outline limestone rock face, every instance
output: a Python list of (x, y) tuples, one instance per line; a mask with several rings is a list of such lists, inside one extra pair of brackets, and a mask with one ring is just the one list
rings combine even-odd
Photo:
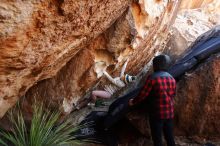
[(27, 1), (11, 1), (3, 0), (0, 4), (0, 51), (1, 49), (0, 58), (0, 117), (2, 117), (6, 111), (16, 103), (19, 97), (20, 97), (34, 84), (38, 81), (54, 76), (70, 59), (93, 39), (95, 38), (105, 30), (110, 27), (113, 22), (127, 9), (130, 0), (120, 0), (112, 1), (106, 0), (100, 1), (96, 0), (91, 2), (86, 0), (59, 0), (39, 1), (35, 0)]
[(215, 4), (212, 2), (218, 2), (215, 0), (183, 0), (181, 3), (180, 9), (195, 9), (203, 7), (206, 7), (207, 5), (213, 3), (211, 4)]
[[(169, 44), (165, 50), (165, 51), (176, 59), (187, 49), (192, 42), (196, 40), (197, 37), (217, 25), (220, 25), (220, 1), (216, 0), (201, 1), (199, 0), (195, 0), (191, 1), (182, 1), (177, 17), (174, 24), (172, 26), (172, 30), (171, 28), (172, 33), (171, 38), (169, 42)], [(197, 8), (195, 9), (190, 9), (192, 8)]]
[[(69, 113), (73, 108), (73, 104), (84, 95), (93, 87), (99, 84), (99, 80), (103, 80), (103, 70), (107, 70), (112, 75), (118, 75), (120, 69), (126, 58), (131, 58), (126, 71), (133, 74), (137, 74), (157, 51), (162, 51), (165, 46), (160, 46), (160, 42), (166, 44), (167, 40), (168, 30), (175, 18), (178, 7), (179, 1), (160, 1), (142, 0), (138, 2), (132, 2), (128, 0), (105, 0), (101, 1), (73, 0), (25, 1), (9, 1), (3, 0), (0, 4), (0, 40), (1, 44), (0, 63), (0, 118), (4, 115), (6, 111), (16, 103), (20, 97), (25, 98), (27, 105), (26, 110), (33, 99), (42, 100), (47, 101), (64, 112)], [(30, 87), (32, 88), (27, 92)]]

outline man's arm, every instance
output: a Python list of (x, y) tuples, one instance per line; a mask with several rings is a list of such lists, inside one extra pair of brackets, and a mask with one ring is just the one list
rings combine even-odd
[(130, 100), (129, 101), (129, 105), (131, 106), (141, 102), (142, 101), (149, 95), (152, 88), (152, 80), (148, 78), (149, 79), (147, 79), (145, 84), (144, 87), (143, 87), (138, 95), (139, 96), (137, 96), (134, 98)]

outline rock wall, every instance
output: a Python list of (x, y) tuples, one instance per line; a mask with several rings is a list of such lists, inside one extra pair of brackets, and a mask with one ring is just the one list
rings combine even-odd
[[(192, 1), (182, 1), (177, 17), (174, 24), (172, 25), (171, 34), (172, 34), (169, 42), (166, 49), (165, 50), (166, 53), (171, 55), (175, 61), (180, 55), (181, 57), (181, 55), (198, 36), (204, 33), (215, 26), (220, 24), (220, 1), (216, 0), (200, 1), (194, 0)], [(187, 9), (189, 8), (197, 8), (195, 9)]]
[(85, 0), (67, 0), (31, 1), (11, 1), (3, 0), (0, 4), (0, 40), (1, 44), (0, 48), (1, 52), (0, 57), (0, 108), (0, 117), (2, 117), (6, 111), (16, 103), (19, 97), (21, 97), (33, 84), (37, 83), (37, 81), (52, 77), (77, 53), (105, 30), (111, 26), (114, 22), (127, 8), (129, 4), (129, 0), (118, 0), (114, 1), (104, 0), (102, 1), (96, 0), (92, 2)]
[[(0, 2), (0, 26), (1, 30), (0, 37), (1, 44), (0, 65), (0, 84), (2, 88), (0, 90), (0, 117), (23, 96), (29, 104), (32, 99), (49, 101), (62, 110), (68, 113), (73, 109), (72, 104), (84, 95), (92, 87), (99, 82), (103, 69), (107, 69), (113, 75), (117, 74), (125, 59), (129, 57), (130, 61), (127, 69), (130, 73), (136, 74), (153, 55), (157, 51), (163, 50), (159, 43), (167, 41), (166, 37), (168, 33), (168, 29), (175, 18), (178, 7), (179, 1), (156, 1), (144, 0), (137, 2), (132, 2), (128, 0), (118, 0), (114, 1), (106, 0), (102, 1), (72, 0), (26, 1), (5, 1)], [(158, 9), (156, 16), (153, 12)], [(32, 85), (33, 87), (25, 94)], [(144, 34), (138, 34), (144, 31)], [(143, 54), (138, 53), (143, 51)]]
[(181, 4), (180, 9), (195, 9), (207, 6), (209, 4), (214, 2), (212, 1), (214, 1), (218, 2), (215, 0), (182, 0)]

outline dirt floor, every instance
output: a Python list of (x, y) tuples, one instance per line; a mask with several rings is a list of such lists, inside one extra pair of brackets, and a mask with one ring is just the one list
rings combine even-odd
[[(182, 137), (178, 136), (180, 137), (175, 137), (176, 146), (220, 146), (220, 139), (213, 138), (209, 140), (207, 139), (195, 137)], [(137, 138), (139, 139), (133, 140), (133, 142), (119, 144), (118, 146), (153, 146), (153, 144), (151, 140), (150, 139), (142, 138)], [(83, 145), (85, 146), (102, 146), (104, 145), (100, 145), (88, 143), (88, 144)], [(164, 145), (166, 145), (165, 142)]]

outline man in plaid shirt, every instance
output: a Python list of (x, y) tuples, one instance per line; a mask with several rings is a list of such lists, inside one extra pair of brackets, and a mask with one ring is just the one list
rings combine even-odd
[(175, 144), (173, 134), (173, 128), (174, 106), (174, 97), (176, 93), (176, 82), (174, 78), (167, 72), (166, 71), (169, 67), (170, 64), (170, 60), (169, 56), (165, 55), (158, 55), (160, 56), (156, 56), (153, 60), (153, 63), (154, 73), (150, 75), (147, 79), (145, 84), (143, 88), (137, 97), (134, 98), (129, 100), (129, 105), (131, 106), (145, 101), (147, 102), (147, 106), (149, 113), (149, 119), (151, 130), (152, 137), (154, 144), (154, 146), (162, 146), (162, 130), (164, 133), (164, 135), (168, 146), (174, 146)]

